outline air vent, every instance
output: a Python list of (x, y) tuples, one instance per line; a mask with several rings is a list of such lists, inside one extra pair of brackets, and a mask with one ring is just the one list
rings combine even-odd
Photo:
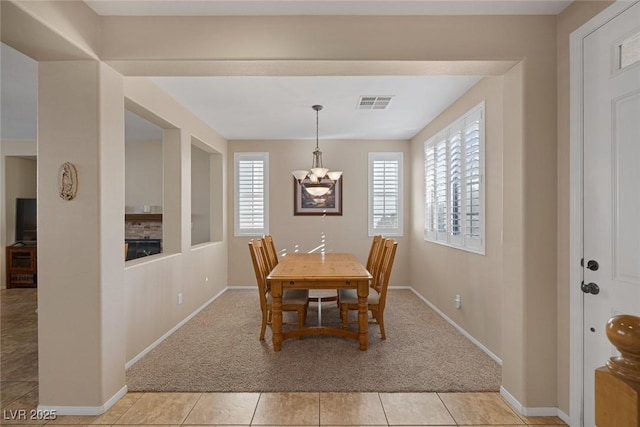
[(387, 108), (393, 96), (361, 96), (359, 100), (357, 109), (362, 110), (383, 110)]

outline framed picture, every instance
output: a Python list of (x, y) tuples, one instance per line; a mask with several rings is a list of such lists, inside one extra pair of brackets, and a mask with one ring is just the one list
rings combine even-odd
[(294, 187), (294, 215), (315, 215), (319, 216), (326, 215), (342, 215), (342, 176), (329, 191), (328, 193), (322, 196), (314, 196), (309, 193), (293, 177)]

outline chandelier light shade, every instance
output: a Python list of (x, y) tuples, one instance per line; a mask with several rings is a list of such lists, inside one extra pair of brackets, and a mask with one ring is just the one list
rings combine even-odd
[(310, 194), (315, 197), (321, 197), (328, 193), (333, 187), (336, 181), (340, 179), (343, 171), (331, 171), (323, 166), (322, 153), (319, 148), (319, 111), (323, 109), (322, 105), (315, 105), (311, 107), (316, 111), (316, 147), (312, 155), (312, 165), (310, 170), (294, 170), (292, 173), (300, 185)]

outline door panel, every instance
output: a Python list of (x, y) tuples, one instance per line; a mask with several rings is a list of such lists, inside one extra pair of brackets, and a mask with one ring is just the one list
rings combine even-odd
[[(584, 318), (583, 331), (584, 353), (584, 426), (591, 427), (595, 425), (594, 414), (594, 370), (606, 364), (607, 359), (617, 353), (607, 338), (605, 331), (606, 322), (613, 316), (620, 313), (640, 315), (640, 62), (626, 62), (621, 60), (622, 47), (626, 41), (640, 34), (640, 2), (584, 38), (584, 187), (583, 202), (584, 246), (583, 297)], [(590, 260), (597, 261), (598, 267), (587, 268)]]

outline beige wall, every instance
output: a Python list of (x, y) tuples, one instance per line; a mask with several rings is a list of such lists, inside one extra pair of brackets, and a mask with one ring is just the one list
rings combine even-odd
[(570, 100), (569, 69), (569, 37), (571, 33), (611, 4), (611, 1), (575, 1), (558, 16), (557, 27), (558, 38), (557, 43), (557, 51), (558, 63), (557, 76), (558, 142), (557, 146), (558, 224), (557, 242), (558, 258), (557, 288), (558, 302), (557, 308), (558, 324), (558, 405), (564, 412), (568, 413), (569, 407), (569, 375), (571, 362), (569, 349), (570, 341), (570, 314), (569, 295), (570, 291), (569, 272), (570, 268), (569, 249), (570, 234), (569, 223), (569, 204), (570, 200), (569, 187), (570, 182), (569, 177), (570, 166), (569, 147)]
[(125, 140), (125, 205), (127, 209), (132, 209), (133, 212), (142, 212), (145, 205), (150, 206), (162, 206), (163, 202), (163, 152), (162, 141), (133, 141)]
[[(124, 304), (126, 332), (126, 361), (130, 363), (151, 345), (226, 287), (227, 283), (227, 249), (226, 234), (222, 233), (219, 241), (191, 247), (191, 166), (192, 142), (194, 138), (215, 157), (227, 157), (227, 141), (147, 79), (143, 78), (127, 78), (125, 82), (125, 96), (127, 100), (127, 108), (163, 127), (164, 163), (163, 197), (164, 201), (163, 224), (166, 245), (163, 249), (166, 253), (127, 262), (124, 274)], [(222, 179), (212, 180), (213, 199), (218, 201), (217, 195), (227, 187), (226, 174), (226, 165), (214, 161)], [(227, 206), (225, 200), (220, 200), (211, 212), (226, 227)], [(183, 296), (183, 304), (178, 304), (178, 293)]]
[[(228, 159), (228, 182), (233, 183), (233, 152), (269, 151), (270, 171), (269, 181), (270, 231), (278, 250), (307, 252), (319, 246), (324, 235), (326, 240), (326, 251), (356, 253), (362, 262), (366, 262), (371, 241), (368, 232), (367, 216), (368, 208), (368, 152), (383, 151), (404, 152), (404, 236), (397, 237), (398, 249), (390, 282), (391, 286), (409, 286), (409, 211), (408, 206), (410, 182), (409, 168), (410, 160), (410, 146), (408, 141), (398, 140), (320, 140), (320, 147), (323, 153), (324, 165), (331, 170), (343, 170), (343, 216), (293, 216), (293, 181), (292, 170), (310, 167), (311, 155), (316, 141), (307, 140), (267, 141), (231, 141)], [(231, 185), (229, 193), (229, 238), (229, 285), (234, 286), (255, 286), (255, 276), (250, 268), (251, 262), (247, 245), (251, 237), (235, 237), (233, 221), (233, 190)]]
[[(502, 173), (503, 151), (503, 77), (488, 77), (479, 82), (412, 139), (411, 144), (411, 216), (410, 283), (416, 290), (496, 355), (502, 357), (502, 278), (503, 248), (501, 239), (502, 231), (503, 178)], [(480, 255), (425, 241), (423, 237), (424, 199), (424, 142), (483, 100), (485, 104), (486, 119), (485, 124), (485, 210), (486, 214), (485, 239), (486, 255)], [(461, 295), (462, 305), (460, 310), (455, 309), (454, 300), (456, 293)]]
[(212, 205), (211, 200), (212, 196), (211, 191), (211, 175), (212, 161), (211, 154), (193, 145), (191, 151), (191, 198), (191, 244), (195, 245), (211, 241), (211, 213)]

